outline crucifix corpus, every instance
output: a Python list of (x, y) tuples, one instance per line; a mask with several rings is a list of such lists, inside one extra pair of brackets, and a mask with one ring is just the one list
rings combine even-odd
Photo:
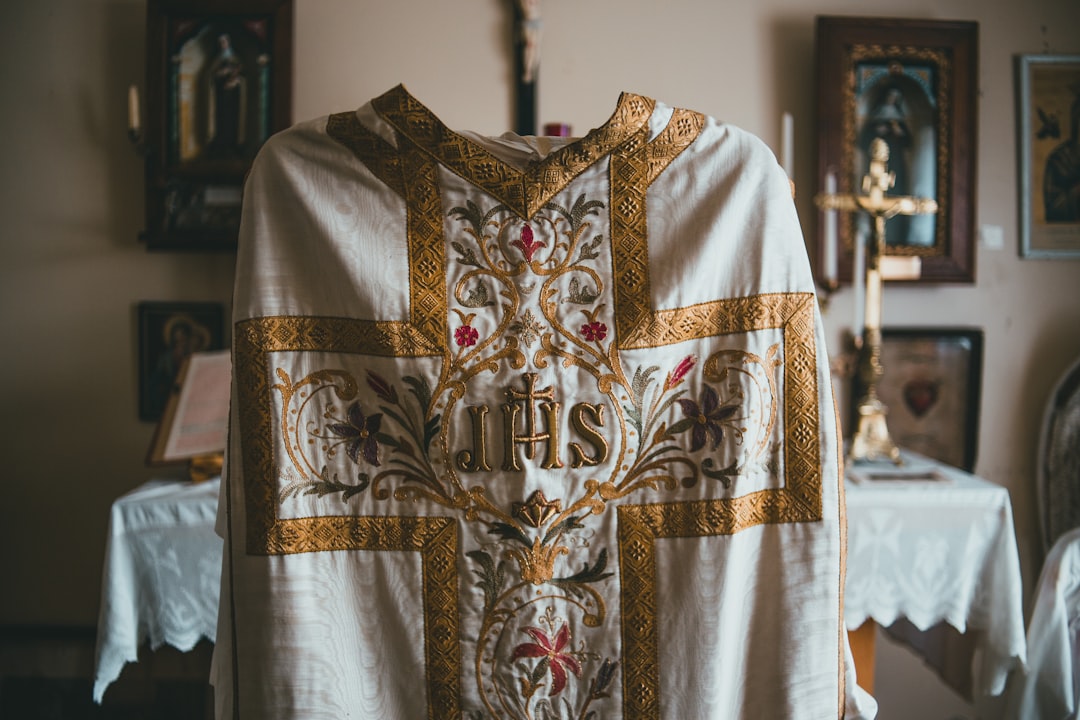
[(536, 81), (539, 67), (542, 31), (541, 8), (541, 0), (513, 0), (515, 25), (515, 63), (516, 113), (516, 132), (520, 135), (536, 135)]
[(890, 461), (898, 466), (902, 463), (899, 450), (890, 436), (886, 422), (887, 408), (877, 396), (877, 385), (884, 372), (881, 363), (881, 340), (883, 289), (881, 259), (885, 249), (885, 221), (897, 215), (933, 214), (937, 212), (937, 203), (931, 199), (906, 196), (887, 196), (885, 192), (894, 186), (895, 174), (887, 170), (890, 149), (883, 139), (877, 138), (871, 144), (869, 173), (863, 178), (863, 194), (824, 193), (815, 196), (815, 204), (823, 211), (864, 212), (874, 219), (874, 230), (869, 245), (865, 274), (865, 299), (863, 339), (857, 346), (859, 357), (857, 374), (866, 389), (857, 406), (858, 422), (848, 453), (848, 461), (852, 463)]

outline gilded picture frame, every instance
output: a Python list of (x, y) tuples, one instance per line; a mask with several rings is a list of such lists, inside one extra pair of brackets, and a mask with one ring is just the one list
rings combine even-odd
[[(893, 441), (899, 446), (969, 472), (973, 471), (977, 457), (984, 333), (980, 328), (959, 327), (886, 327), (882, 329), (881, 358), (883, 374), (877, 385), (877, 395), (887, 407), (887, 425)], [(862, 397), (863, 391), (856, 381), (855, 397)]]
[[(816, 23), (818, 121), (818, 181), (824, 190), (826, 175), (835, 174), (837, 193), (860, 194), (869, 163), (869, 143), (879, 136), (891, 147), (888, 167), (896, 181), (887, 194), (926, 197), (938, 202), (936, 214), (892, 217), (886, 223), (886, 255), (908, 258), (915, 269), (903, 279), (915, 282), (975, 283), (974, 210), (977, 154), (978, 26), (976, 22), (819, 16)], [(825, 236), (825, 212), (818, 215), (819, 274), (825, 275), (826, 243), (837, 242), (837, 280), (851, 282), (856, 238), (865, 242), (872, 232), (872, 220), (864, 214), (841, 213), (838, 219), (838, 241)]]
[(1080, 258), (1080, 121), (1080, 55), (1021, 55), (1016, 57), (1017, 124), (1018, 134), (1019, 248), (1021, 257), (1037, 259)]

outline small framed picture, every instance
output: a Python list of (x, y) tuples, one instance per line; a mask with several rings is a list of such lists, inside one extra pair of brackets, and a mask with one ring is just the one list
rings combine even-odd
[(179, 371), (192, 353), (223, 349), (224, 306), (220, 303), (204, 302), (169, 302), (145, 301), (138, 304), (139, 380), (139, 416), (141, 420), (155, 422), (159, 420), (175, 387)]
[(1022, 55), (1017, 57), (1017, 93), (1020, 214), (1020, 256), (1027, 258), (1080, 258), (1080, 56), (1050, 55)]
[[(886, 220), (884, 255), (907, 267), (905, 279), (916, 282), (948, 282), (973, 283), (975, 266), (974, 219), (978, 70), (978, 26), (976, 22), (819, 16), (816, 24), (818, 135), (818, 179), (825, 191), (851, 195), (864, 194), (863, 179), (868, 176), (871, 144), (881, 138), (889, 149), (887, 168), (894, 180), (886, 195), (926, 198), (937, 202), (937, 212), (912, 215), (899, 214)], [(853, 276), (855, 248), (872, 236), (874, 220), (864, 213), (842, 213), (836, 219), (838, 238), (832, 233), (832, 220), (819, 213), (818, 239), (821, 274), (832, 273), (824, 258), (837, 257), (838, 279), (847, 283)]]
[[(883, 374), (877, 385), (878, 396), (888, 408), (887, 423), (891, 437), (898, 446), (970, 472), (974, 469), (977, 451), (983, 345), (983, 330), (971, 328), (883, 328), (881, 350)], [(855, 401), (863, 395), (863, 389), (856, 384)]]

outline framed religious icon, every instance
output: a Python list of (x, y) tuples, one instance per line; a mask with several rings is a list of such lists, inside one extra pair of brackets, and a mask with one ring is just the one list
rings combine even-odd
[(139, 418), (145, 421), (158, 421), (173, 394), (180, 371), (189, 357), (195, 353), (224, 349), (224, 307), (221, 303), (203, 302), (171, 302), (145, 301), (138, 304), (139, 385)]
[[(892, 184), (885, 195), (925, 198), (936, 201), (937, 212), (908, 215), (899, 214), (886, 220), (884, 255), (906, 269), (903, 279), (911, 281), (973, 283), (975, 266), (974, 218), (977, 111), (978, 27), (975, 22), (819, 16), (816, 27), (818, 117), (818, 174), (822, 187), (843, 194), (864, 194), (863, 179), (868, 175), (871, 143), (880, 138), (887, 145)], [(856, 248), (873, 234), (873, 219), (863, 213), (843, 213), (831, 219), (823, 211), (818, 228), (820, 273), (826, 277), (835, 272), (839, 281), (851, 282)], [(823, 267), (828, 257), (836, 257), (835, 268)]]
[[(898, 446), (970, 472), (974, 469), (977, 450), (983, 347), (983, 330), (974, 328), (883, 328), (881, 348), (882, 376), (877, 385), (878, 398), (887, 406), (887, 425), (892, 439)], [(855, 397), (862, 397), (863, 388), (855, 387)]]
[(1080, 258), (1080, 56), (1044, 55), (1022, 55), (1017, 58), (1017, 91), (1020, 215), (1020, 255), (1027, 258)]
[(242, 181), (259, 147), (272, 134), (288, 126), (291, 120), (292, 38), (293, 0), (149, 0), (147, 13), (146, 166), (146, 229), (142, 237), (150, 250), (235, 250), (239, 224)]

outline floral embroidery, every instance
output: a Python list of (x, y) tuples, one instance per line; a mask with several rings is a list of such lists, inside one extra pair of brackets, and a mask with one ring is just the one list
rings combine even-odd
[(601, 341), (607, 336), (607, 325), (601, 322), (593, 322), (584, 324), (581, 328), (581, 335), (588, 341)]
[(589, 305), (599, 298), (599, 294), (594, 288), (587, 284), (583, 283), (576, 277), (570, 280), (568, 288), (567, 296), (562, 302)]
[(694, 366), (696, 362), (696, 358), (691, 355), (686, 357), (678, 364), (674, 370), (669, 373), (665, 381), (664, 386), (665, 390), (669, 390), (679, 385)]
[(497, 303), (489, 299), (487, 287), (484, 283), (478, 283), (475, 287), (468, 291), (465, 297), (461, 298), (461, 303), (465, 306), (471, 308), (477, 308), (493, 306)]
[(366, 473), (358, 473), (358, 483), (352, 484), (340, 482), (336, 473), (331, 477), (329, 469), (324, 466), (318, 480), (312, 481), (303, 479), (287, 484), (281, 493), (281, 499), (284, 500), (290, 497), (304, 495), (315, 495), (321, 497), (335, 493), (341, 493), (341, 501), (346, 502), (349, 498), (362, 492), (367, 489), (370, 483), (370, 476)]
[(721, 406), (716, 392), (710, 385), (705, 385), (702, 389), (699, 403), (688, 399), (678, 400), (687, 419), (691, 420), (691, 451), (698, 451), (704, 447), (707, 439), (711, 440), (710, 450), (716, 450), (723, 437), (723, 422), (731, 418), (737, 410), (737, 405), (733, 404)]
[(514, 333), (518, 334), (524, 344), (529, 348), (538, 339), (544, 328), (538, 321), (531, 309), (526, 309), (520, 320), (516, 320), (509, 326), (509, 330)]
[(526, 261), (531, 262), (536, 250), (542, 247), (546, 247), (546, 243), (538, 240), (534, 240), (534, 234), (532, 228), (527, 224), (523, 224), (521, 231), (520, 239), (512, 242), (511, 245), (521, 250), (525, 257)]
[(475, 345), (479, 336), (477, 331), (469, 325), (464, 325), (456, 329), (454, 334), (456, 343), (460, 347), (467, 347)]
[(540, 666), (550, 672), (552, 679), (552, 685), (548, 695), (556, 695), (564, 689), (568, 680), (567, 670), (580, 677), (582, 669), (578, 660), (564, 651), (570, 640), (570, 634), (565, 622), (555, 634), (555, 638), (549, 638), (541, 629), (534, 627), (526, 627), (522, 630), (530, 635), (536, 642), (519, 644), (514, 649), (510, 660), (514, 660), (525, 657), (542, 659)]
[(379, 446), (377, 436), (381, 426), (382, 414), (376, 414), (365, 417), (358, 401), (348, 407), (346, 423), (333, 423), (328, 425), (328, 429), (338, 436), (347, 439), (347, 453), (352, 460), (358, 463), (361, 454), (366, 462), (374, 466), (379, 466)]
[[(366, 374), (367, 385), (381, 401), (378, 414), (365, 415), (357, 400), (348, 407), (346, 422), (333, 422), (326, 424), (327, 435), (320, 428), (296, 421), (287, 424), (287, 431), (293, 438), (286, 448), (292, 463), (292, 471), (301, 475), (287, 484), (279, 494), (279, 501), (302, 495), (325, 495), (340, 492), (344, 501), (372, 486), (377, 498), (386, 499), (390, 495), (379, 485), (389, 478), (397, 478), (410, 485), (396, 494), (401, 498), (425, 496), (445, 504), (449, 498), (428, 458), (430, 445), (442, 426), (442, 414), (434, 411), (431, 388), (422, 377), (406, 376), (402, 377), (414, 402), (405, 402), (395, 387), (370, 369)], [(281, 382), (274, 388), (281, 392), (286, 409), (292, 407), (291, 414), (300, 417), (306, 414), (314, 399), (329, 390), (347, 401), (357, 394), (357, 383), (351, 375), (342, 371), (328, 370), (318, 371), (295, 383), (280, 368), (277, 373)], [(360, 472), (357, 484), (345, 484), (324, 465), (319, 468), (305, 449), (321, 439), (326, 442), (322, 447), (328, 458), (334, 454), (330, 440), (345, 438), (336, 444), (347, 443), (346, 451), (356, 463), (361, 456), (370, 464), (381, 468), (380, 448), (384, 446), (390, 450), (387, 468), (370, 477)], [(336, 411), (331, 404), (321, 412), (322, 418), (333, 418)], [(301, 430), (305, 428), (312, 438), (306, 442), (300, 440)], [(391, 433), (382, 427), (387, 420), (398, 428)]]

